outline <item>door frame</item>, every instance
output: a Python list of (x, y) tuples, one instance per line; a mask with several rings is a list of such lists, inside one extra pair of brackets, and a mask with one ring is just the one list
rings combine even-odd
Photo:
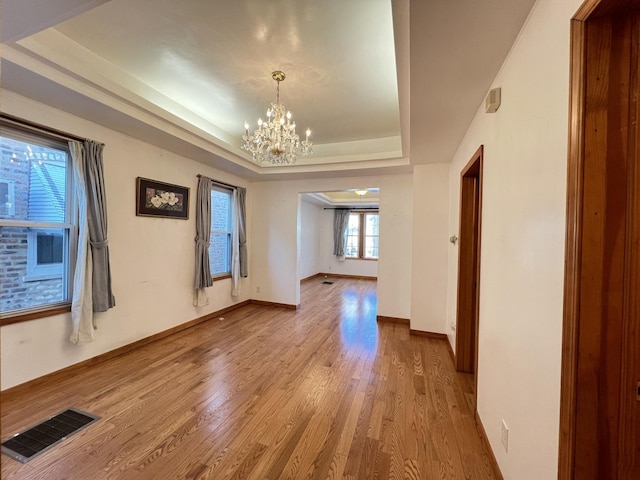
[(476, 404), (477, 390), (478, 342), (479, 321), (481, 232), (482, 220), (482, 193), (484, 148), (482, 144), (472, 156), (460, 174), (460, 208), (457, 295), (456, 330), (456, 349), (455, 358), (456, 370), (471, 373), (474, 377), (474, 409)]
[[(585, 429), (577, 423), (578, 386), (589, 380), (578, 370), (580, 355), (580, 328), (587, 329), (580, 314), (583, 279), (582, 264), (589, 250), (583, 251), (584, 220), (583, 211), (585, 194), (586, 146), (585, 128), (587, 115), (586, 95), (587, 65), (587, 22), (600, 16), (613, 15), (630, 11), (631, 7), (639, 5), (637, 0), (586, 0), (571, 19), (569, 133), (567, 181), (565, 273), (562, 345), (558, 474), (558, 480), (574, 480), (576, 461), (586, 452), (576, 450), (578, 443), (577, 438), (584, 439)], [(586, 401), (598, 405), (598, 391), (586, 393)], [(603, 165), (607, 155), (605, 150), (597, 153)], [(604, 368), (603, 359), (598, 357), (596, 368)], [(581, 401), (585, 400), (585, 393), (581, 390)], [(591, 158), (595, 157), (596, 152), (590, 151)]]

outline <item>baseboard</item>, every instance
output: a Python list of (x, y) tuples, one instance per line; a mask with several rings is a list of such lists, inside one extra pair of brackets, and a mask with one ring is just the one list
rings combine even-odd
[(300, 304), (297, 305), (291, 304), (280, 303), (260, 300), (258, 300), (253, 299), (249, 301), (251, 304), (274, 307), (283, 308), (294, 310), (296, 310), (300, 309)]
[(410, 329), (410, 334), (416, 336), (420, 336), (428, 338), (436, 339), (441, 340), (448, 340), (447, 335), (445, 334), (426, 331)]
[(367, 280), (377, 280), (377, 276), (373, 276), (351, 275), (346, 274), (326, 273), (320, 273), (316, 275), (319, 276), (329, 277), (342, 278), (354, 279)]
[(406, 318), (393, 317), (385, 316), (378, 315), (376, 318), (378, 322), (387, 322), (408, 325), (410, 324), (410, 320)]
[(326, 274), (321, 273), (317, 273), (310, 276), (304, 278), (299, 281), (304, 282), (311, 280), (315, 278), (324, 276)]
[(478, 432), (482, 442), (485, 448), (488, 453), (490, 463), (495, 476), (497, 480), (505, 480), (501, 472), (492, 448), (489, 441), (487, 436), (486, 431), (483, 425), (478, 412), (476, 408), (475, 413), (475, 420), (476, 428)]
[(12, 396), (20, 395), (24, 392), (43, 383), (50, 383), (62, 378), (70, 376), (86, 368), (91, 367), (111, 359), (127, 353), (164, 338), (235, 310), (242, 307), (253, 303), (252, 299), (241, 302), (205, 315), (142, 339), (72, 365), (7, 389), (2, 392), (3, 398), (7, 399)]
[(451, 344), (449, 340), (448, 336), (446, 336), (447, 346), (453, 363), (455, 368), (456, 362), (455, 354), (454, 352)]

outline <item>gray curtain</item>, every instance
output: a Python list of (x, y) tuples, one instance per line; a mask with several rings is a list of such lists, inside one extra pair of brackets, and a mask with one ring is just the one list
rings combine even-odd
[(345, 253), (346, 239), (346, 234), (348, 225), (350, 210), (348, 209), (334, 209), (334, 248), (333, 255), (340, 257), (344, 257)]
[(112, 291), (109, 252), (107, 232), (107, 212), (103, 162), (103, 144), (88, 140), (84, 141), (84, 156), (87, 205), (87, 218), (92, 259), (92, 284), (93, 312), (103, 312), (115, 306), (115, 299)]
[(211, 222), (211, 195), (212, 179), (200, 175), (198, 183), (198, 187), (196, 203), (196, 230), (195, 245), (195, 288), (196, 294), (194, 298), (194, 305), (204, 306), (209, 302), (204, 289), (213, 285), (213, 281), (211, 275), (209, 261), (209, 253)]
[(245, 278), (248, 277), (248, 269), (247, 248), (246, 244), (247, 240), (246, 235), (246, 188), (241, 187), (237, 187), (237, 195), (238, 203), (237, 207), (238, 211), (238, 231), (239, 253), (239, 262), (240, 276)]

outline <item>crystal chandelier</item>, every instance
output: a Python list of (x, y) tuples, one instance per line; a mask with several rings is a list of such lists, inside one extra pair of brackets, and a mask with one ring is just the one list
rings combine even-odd
[(286, 77), (283, 71), (274, 71), (271, 76), (277, 83), (276, 100), (266, 112), (267, 119), (264, 123), (260, 117), (258, 121), (258, 129), (251, 134), (249, 132), (249, 124), (245, 121), (245, 133), (242, 138), (241, 148), (251, 153), (253, 161), (259, 164), (286, 165), (296, 163), (296, 152), (305, 156), (312, 153), (312, 144), (309, 140), (311, 132), (308, 128), (306, 132), (306, 137), (304, 141), (300, 141), (299, 136), (296, 132), (296, 126), (292, 119), (291, 112), (285, 110), (284, 105), (280, 103), (279, 92), (279, 85)]

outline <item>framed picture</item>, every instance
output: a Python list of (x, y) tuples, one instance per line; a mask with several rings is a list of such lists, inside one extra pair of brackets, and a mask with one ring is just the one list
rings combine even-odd
[(187, 220), (189, 215), (189, 188), (139, 177), (137, 177), (136, 190), (136, 215), (141, 216), (149, 216), (182, 219)]

